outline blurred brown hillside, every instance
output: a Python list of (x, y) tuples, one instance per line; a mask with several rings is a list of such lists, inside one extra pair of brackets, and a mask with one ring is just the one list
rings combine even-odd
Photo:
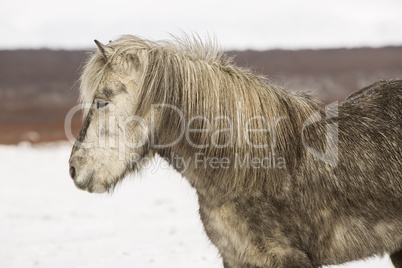
[[(35, 142), (53, 141), (66, 139), (64, 129), (64, 119), (69, 110), (77, 103), (78, 93), (78, 79), (80, 70), (88, 53), (84, 51), (20, 50), (18, 51), (0, 51), (0, 143), (7, 144), (14, 144), (24, 140)], [(251, 68), (256, 72), (269, 76), (276, 84), (288, 90), (305, 91), (311, 91), (325, 103), (343, 99), (350, 93), (375, 81), (383, 79), (402, 78), (402, 47), (338, 49), (289, 51), (283, 50), (259, 51), (235, 51), (227, 53), (235, 56), (235, 61), (239, 65)], [(81, 116), (77, 114), (73, 119), (73, 133), (77, 134), (81, 124)]]
[(266, 75), (278, 85), (288, 90), (297, 91), (310, 91), (326, 104), (336, 100), (342, 100), (352, 92), (362, 88), (376, 81), (384, 79), (402, 78), (402, 47), (385, 47), (383, 48), (330, 49), (320, 50), (301, 50), (297, 51), (279, 50), (275, 50), (259, 52), (255, 51), (233, 52), (230, 53), (236, 55), (236, 61), (238, 65), (250, 67), (257, 72)]
[[(0, 143), (7, 144), (14, 144), (26, 139), (32, 142), (53, 141), (66, 139), (64, 132), (64, 119), (69, 110), (77, 103), (78, 91), (77, 81), (80, 67), (83, 63), (86, 53), (81, 51), (23, 50), (17, 51), (0, 51)], [(82, 122), (78, 114), (74, 119), (74, 127), (78, 128)]]

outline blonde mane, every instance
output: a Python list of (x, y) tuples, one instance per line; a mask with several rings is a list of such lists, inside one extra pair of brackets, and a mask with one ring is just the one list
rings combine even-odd
[[(107, 62), (99, 51), (95, 52), (88, 61), (81, 79), (81, 102), (92, 102), (98, 86), (107, 71), (117, 69), (132, 76), (135, 71), (142, 70), (141, 80), (136, 82), (140, 104), (135, 114), (144, 117), (150, 110), (153, 104), (169, 104), (181, 110), (186, 120), (199, 116), (207, 118), (211, 124), (212, 129), (221, 130), (229, 127), (225, 120), (213, 120), (218, 117), (228, 117), (232, 119), (234, 129), (240, 129), (231, 136), (220, 131), (215, 138), (221, 144), (233, 144), (225, 148), (209, 147), (200, 149), (192, 148), (182, 142), (171, 148), (164, 149), (161, 153), (167, 155), (179, 148), (188, 156), (198, 152), (211, 156), (232, 158), (236, 155), (263, 158), (270, 154), (285, 156), (287, 168), (297, 165), (297, 161), (301, 156), (301, 126), (306, 119), (319, 109), (317, 104), (308, 96), (292, 94), (270, 84), (265, 77), (253, 74), (250, 70), (236, 66), (231, 58), (224, 54), (214, 42), (203, 42), (197, 37), (175, 38), (171, 41), (154, 42), (133, 36), (124, 36), (106, 45), (113, 51)], [(231, 169), (231, 171), (219, 169), (206, 172), (218, 172), (220, 176), (228, 179), (221, 186), (236, 189), (259, 184), (259, 180), (267, 178), (269, 171), (253, 169)], [(173, 109), (160, 110), (161, 121), (159, 138), (161, 142), (169, 139), (163, 133), (176, 134), (182, 121)], [(252, 148), (244, 142), (243, 130), (241, 129), (251, 117), (250, 129), (266, 129), (268, 124), (275, 124), (275, 132), (252, 133), (253, 140), (259, 143), (269, 145), (263, 148)], [(211, 132), (193, 133), (193, 139), (200, 145), (211, 141)], [(202, 129), (208, 126), (201, 120), (194, 120), (191, 127)], [(275, 169), (270, 174), (275, 177)]]

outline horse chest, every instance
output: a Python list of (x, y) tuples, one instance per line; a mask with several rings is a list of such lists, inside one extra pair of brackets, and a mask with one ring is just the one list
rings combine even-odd
[(233, 207), (229, 205), (223, 205), (218, 208), (211, 208), (200, 206), (200, 214), (205, 230), (211, 241), (219, 250), (223, 257), (233, 259), (239, 262), (239, 258), (243, 259), (247, 259), (247, 256), (251, 254), (252, 247), (252, 232), (248, 227), (244, 219), (243, 219), (237, 215)]

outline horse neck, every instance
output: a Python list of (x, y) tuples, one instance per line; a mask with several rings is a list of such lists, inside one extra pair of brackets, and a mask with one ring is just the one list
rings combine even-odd
[[(317, 105), (309, 98), (288, 93), (276, 87), (268, 85), (264, 79), (231, 65), (211, 65), (198, 61), (185, 64), (179, 61), (173, 64), (173, 60), (151, 66), (149, 80), (145, 84), (154, 87), (151, 94), (144, 89), (144, 100), (143, 110), (148, 107), (147, 103), (162, 103), (166, 106), (161, 108), (159, 115), (160, 120), (157, 125), (156, 134), (159, 145), (171, 144), (172, 145), (156, 149), (162, 157), (169, 157), (173, 154), (183, 157), (194, 157), (194, 153), (201, 153), (213, 157), (229, 156), (233, 158), (236, 153), (243, 155), (249, 153), (253, 157), (259, 157), (275, 152), (287, 156), (289, 163), (295, 162), (296, 154), (301, 151), (301, 129), (304, 121), (317, 110)], [(266, 122), (270, 128), (267, 140), (268, 146), (258, 150), (245, 144), (244, 128), (261, 129), (267, 127)], [(219, 131), (229, 127), (231, 124), (233, 134), (231, 144), (222, 148), (217, 148), (211, 145), (213, 137), (224, 141), (224, 145), (229, 138), (227, 134)], [(186, 135), (190, 129), (201, 131)], [(209, 144), (209, 146), (198, 148), (193, 144), (204, 145)], [(202, 131), (207, 129), (211, 127), (213, 131)], [(226, 117), (232, 124), (225, 122)], [(264, 137), (256, 137), (261, 141)], [(162, 74), (158, 76), (151, 75)]]
[[(164, 158), (179, 157), (186, 159), (194, 158), (197, 153), (205, 156), (218, 158), (227, 157), (231, 159), (235, 157), (248, 155), (253, 158), (260, 158), (270, 155), (284, 156), (288, 165), (295, 166), (301, 156), (302, 146), (302, 126), (305, 120), (319, 108), (314, 101), (308, 98), (291, 94), (277, 88), (270, 87), (262, 94), (257, 89), (253, 92), (256, 96), (247, 96), (243, 99), (226, 96), (220, 96), (211, 92), (209, 88), (199, 89), (197, 102), (187, 100), (170, 104), (170, 112), (161, 113), (162, 117), (158, 129), (158, 140), (162, 145), (172, 144), (156, 151)], [(253, 129), (262, 129), (268, 127), (266, 142), (264, 148), (251, 146), (246, 139), (244, 131), (247, 127)], [(212, 143), (217, 140), (223, 140), (222, 147), (216, 146)], [(183, 88), (182, 97), (187, 93)], [(251, 117), (255, 119), (249, 125)], [(210, 106), (215, 104), (219, 109)], [(265, 120), (268, 125), (263, 125)], [(263, 137), (255, 137), (261, 140)], [(226, 132), (222, 129), (230, 130)]]

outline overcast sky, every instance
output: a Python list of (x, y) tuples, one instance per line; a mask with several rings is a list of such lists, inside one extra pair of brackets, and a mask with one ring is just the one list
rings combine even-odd
[(95, 1), (79, 0), (58, 1), (54, 0), (0, 0), (0, 49), (29, 48), (50, 48), (77, 49), (94, 47), (93, 40), (98, 39), (105, 43), (123, 34), (133, 34), (154, 40), (167, 39), (170, 33), (176, 34), (180, 32), (197, 32), (202, 36), (207, 33), (216, 37), (221, 45), (226, 49), (315, 48), (368, 46), (402, 45), (402, 0), (341, 0), (333, 1), (311, 0), (265, 0), (261, 1), (253, 0), (236, 1), (200, 0), (196, 2), (188, 0), (132, 0), (128, 1), (118, 0), (99, 0)]

